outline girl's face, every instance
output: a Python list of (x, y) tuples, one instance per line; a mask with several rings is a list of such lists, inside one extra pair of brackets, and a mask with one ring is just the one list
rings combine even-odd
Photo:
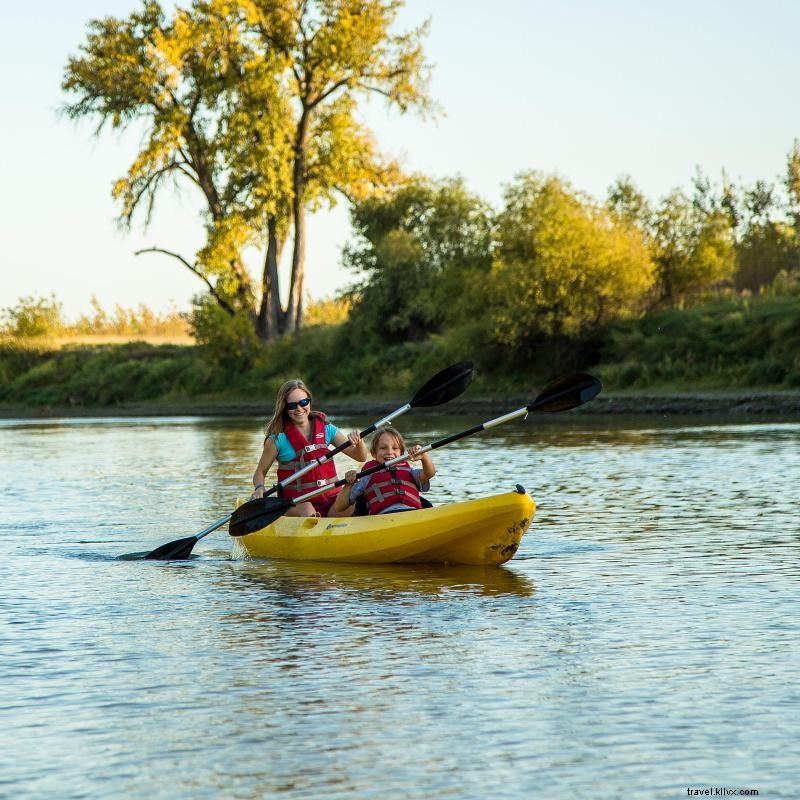
[[(286, 396), (285, 407), (287, 418), (298, 425), (303, 425), (308, 418), (311, 408), (311, 404), (306, 391), (299, 388), (295, 388)], [(300, 402), (305, 402), (305, 405), (301, 405)]]
[(375, 460), (381, 463), (384, 463), (403, 454), (403, 451), (401, 447), (401, 443), (393, 435), (385, 434), (380, 436), (375, 448)]

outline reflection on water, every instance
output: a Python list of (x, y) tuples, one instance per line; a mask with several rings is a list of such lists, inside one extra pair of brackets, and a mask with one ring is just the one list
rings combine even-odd
[(497, 595), (510, 594), (526, 597), (533, 595), (535, 588), (529, 580), (504, 567), (476, 567), (460, 565), (384, 565), (334, 564), (310, 562), (283, 562), (263, 560), (251, 562), (236, 573), (236, 585), (247, 591), (262, 589), (282, 591), (292, 597), (305, 598), (308, 593), (335, 594), (358, 597), (362, 595), (376, 599), (391, 599), (403, 595), (454, 596), (459, 595)]
[[(537, 516), (516, 557), (502, 568), (321, 564), (237, 559), (223, 530), (204, 539), (186, 563), (141, 562), (118, 557), (195, 533), (230, 510), (235, 496), (246, 491), (262, 443), (262, 420), (141, 419), (0, 422), (0, 661), (0, 713), (5, 744), (0, 750), (0, 794), (16, 797), (283, 797), (296, 798), (679, 797), (690, 787), (756, 788), (765, 797), (795, 797), (800, 756), (800, 698), (797, 687), (800, 532), (795, 483), (800, 463), (800, 425), (570, 418), (555, 419), (533, 416), (434, 452), (438, 471), (429, 496), (435, 504), (509, 490), (521, 482), (538, 501)], [(411, 442), (430, 442), (483, 420), (409, 415), (398, 423)], [(365, 425), (366, 420), (336, 420), (346, 428)]]

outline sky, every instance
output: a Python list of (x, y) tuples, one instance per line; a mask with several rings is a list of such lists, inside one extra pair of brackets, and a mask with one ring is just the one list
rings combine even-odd
[[(373, 101), (364, 111), (383, 151), (398, 158), (405, 169), (438, 178), (462, 176), (470, 190), (499, 206), (503, 189), (519, 172), (533, 169), (561, 176), (575, 188), (601, 199), (614, 179), (628, 174), (649, 198), (657, 199), (676, 187), (688, 188), (697, 168), (718, 181), (723, 170), (739, 185), (781, 178), (793, 141), (800, 136), (800, 103), (798, 99), (800, 4), (794, 0), (657, 0), (647, 3), (636, 0), (407, 0), (396, 25), (399, 31), (431, 20), (425, 48), (433, 69), (430, 89), (442, 112), (436, 121), (389, 112)], [(199, 207), (190, 190), (163, 196), (149, 229), (120, 230), (110, 188), (135, 156), (138, 138), (107, 131), (95, 138), (93, 123), (68, 121), (58, 110), (68, 100), (59, 89), (68, 57), (77, 53), (91, 18), (128, 15), (142, 4), (131, 0), (47, 0), (39, 3), (5, 3), (0, 18), (0, 64), (2, 68), (0, 144), (0, 309), (15, 305), (22, 295), (57, 296), (68, 319), (89, 312), (93, 294), (107, 310), (144, 304), (157, 311), (186, 310), (202, 283), (177, 261), (158, 255), (133, 255), (139, 248), (156, 246), (181, 253), (190, 260), (203, 241)], [(341, 249), (351, 235), (346, 207), (340, 206), (312, 217), (307, 250), (307, 286), (313, 299), (332, 296), (353, 279), (341, 266)]]

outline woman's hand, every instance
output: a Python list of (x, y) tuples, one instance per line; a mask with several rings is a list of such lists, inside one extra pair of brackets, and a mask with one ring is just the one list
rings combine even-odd
[(362, 438), (359, 431), (353, 429), (347, 436), (351, 446), (357, 446), (362, 440)]
[(262, 498), (265, 493), (265, 488), (263, 484), (259, 484), (254, 490), (251, 496), (250, 500), (258, 499)]

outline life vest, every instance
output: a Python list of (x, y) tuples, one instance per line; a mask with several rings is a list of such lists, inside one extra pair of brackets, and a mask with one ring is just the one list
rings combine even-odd
[[(279, 483), (297, 472), (307, 465), (329, 454), (330, 449), (326, 441), (325, 427), (326, 417), (320, 412), (315, 412), (311, 420), (312, 424), (311, 441), (306, 439), (295, 424), (289, 423), (283, 431), (295, 452), (295, 460), (287, 462), (279, 462), (277, 474)], [(295, 498), (328, 484), (334, 483), (338, 478), (334, 462), (330, 460), (310, 470), (281, 488), (281, 494), (288, 498)], [(337, 493), (337, 489), (333, 488), (331, 490), (320, 494), (313, 498), (313, 502), (319, 502)]]
[[(422, 508), (418, 487), (414, 479), (410, 465), (404, 461), (387, 468), (379, 470), (369, 476), (369, 480), (364, 492), (364, 497), (370, 514), (377, 514), (394, 504), (401, 503), (415, 509)], [(362, 469), (367, 469), (380, 463), (374, 460), (366, 463)]]

